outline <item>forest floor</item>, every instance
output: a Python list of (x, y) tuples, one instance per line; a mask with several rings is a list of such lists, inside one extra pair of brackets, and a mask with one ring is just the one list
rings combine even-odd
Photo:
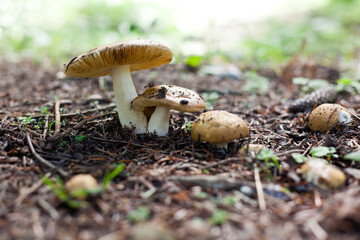
[[(104, 78), (104, 88), (99, 87), (99, 79), (73, 79), (64, 77), (51, 67), (35, 64), (28, 60), (12, 63), (1, 59), (0, 67), (0, 239), (13, 239), (239, 239), (360, 239), (360, 165), (354, 161), (344, 160), (345, 155), (359, 150), (360, 125), (357, 119), (347, 126), (341, 126), (325, 133), (311, 131), (307, 126), (309, 111), (294, 113), (288, 111), (289, 104), (302, 96), (301, 88), (291, 84), (291, 76), (303, 76), (311, 78), (326, 78), (333, 84), (333, 74), (342, 73), (316, 65), (295, 69), (300, 62), (292, 61), (283, 72), (266, 69), (259, 70), (258, 74), (269, 78), (269, 88), (263, 92), (245, 90), (246, 69), (235, 64), (230, 67), (237, 73), (230, 74), (227, 67), (221, 68), (220, 74), (209, 74), (178, 64), (171, 64), (153, 69), (132, 73), (133, 79), (139, 93), (150, 83), (176, 85), (195, 90), (203, 96), (208, 104), (208, 109), (223, 110), (236, 114), (245, 120), (250, 126), (250, 137), (243, 139), (237, 139), (229, 143), (227, 151), (216, 150), (206, 143), (192, 142), (188, 122), (194, 121), (200, 113), (171, 112), (169, 135), (165, 137), (158, 137), (151, 134), (135, 135), (132, 130), (121, 128), (115, 107), (111, 79)], [(346, 182), (338, 189), (326, 190), (304, 180), (299, 170), (301, 164), (295, 161), (291, 154), (298, 153), (311, 157), (311, 149), (317, 146), (335, 147), (337, 157), (332, 155), (326, 159), (347, 174)], [(123, 163), (125, 169), (100, 192), (91, 195), (84, 201), (76, 201), (62, 191), (61, 183), (80, 173), (91, 174), (101, 184), (107, 174)], [(262, 144), (274, 152), (276, 160), (280, 162), (280, 169), (250, 153), (244, 155), (237, 152), (241, 147), (252, 143)], [(356, 114), (360, 114), (360, 96), (353, 94), (339, 95), (336, 101)], [(55, 194), (64, 193), (62, 200)], [(51, 166), (41, 163), (44, 158)], [(59, 116), (61, 125), (54, 122)]]

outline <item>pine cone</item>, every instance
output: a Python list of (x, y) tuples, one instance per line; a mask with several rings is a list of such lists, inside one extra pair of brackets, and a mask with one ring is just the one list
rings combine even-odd
[(333, 88), (329, 86), (329, 87), (322, 88), (315, 91), (310, 94), (308, 94), (292, 103), (289, 107), (289, 111), (293, 113), (302, 112), (307, 111), (305, 110), (310, 110), (316, 105), (314, 104), (320, 105), (324, 103), (332, 103), (336, 102), (337, 97), (337, 93)]

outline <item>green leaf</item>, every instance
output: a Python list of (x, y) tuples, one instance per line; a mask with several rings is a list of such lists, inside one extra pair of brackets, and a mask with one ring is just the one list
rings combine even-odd
[(220, 225), (224, 223), (228, 218), (229, 214), (228, 212), (220, 209), (216, 209), (216, 210), (213, 214), (209, 220), (212, 225)]
[(306, 161), (306, 157), (302, 154), (297, 153), (293, 153), (292, 156), (295, 161), (295, 162), (300, 163), (304, 163)]
[(79, 143), (82, 141), (84, 141), (82, 140), (86, 137), (85, 136), (81, 134), (77, 136), (76, 135), (75, 140), (78, 144)]
[(199, 66), (202, 60), (202, 57), (201, 56), (193, 55), (189, 57), (188, 58), (186, 62), (186, 64), (192, 67), (196, 67)]
[(226, 204), (227, 205), (233, 206), (234, 205), (236, 201), (234, 197), (230, 196), (225, 196), (227, 197), (222, 198), (222, 203)]
[(360, 151), (356, 151), (358, 152), (353, 152), (348, 154), (344, 156), (344, 159), (349, 160), (353, 160), (357, 162), (360, 162)]
[(319, 146), (317, 147), (312, 148), (310, 152), (313, 158), (314, 157), (323, 157), (327, 156), (326, 157), (330, 156), (337, 151), (334, 149), (336, 148), (332, 147)]
[(128, 218), (130, 222), (135, 223), (140, 222), (146, 220), (150, 218), (150, 210), (145, 206), (141, 206), (134, 210), (130, 211), (128, 215)]
[(119, 174), (124, 170), (125, 166), (125, 164), (121, 163), (119, 164), (118, 164), (116, 168), (112, 171), (111, 172), (107, 172), (104, 176), (103, 185), (103, 189), (105, 189), (109, 183), (111, 181)]

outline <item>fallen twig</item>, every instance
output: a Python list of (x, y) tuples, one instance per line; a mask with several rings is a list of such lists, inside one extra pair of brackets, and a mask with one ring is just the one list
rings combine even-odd
[(56, 99), (55, 102), (55, 134), (59, 133), (60, 131), (61, 124), (60, 120), (61, 122), (60, 107), (60, 103), (59, 99)]
[(260, 178), (259, 173), (259, 171), (257, 167), (254, 167), (254, 173), (255, 183), (257, 194), (259, 206), (259, 208), (261, 211), (265, 211), (266, 209), (266, 204), (264, 196), (264, 194)]
[(40, 156), (35, 150), (31, 141), (31, 140), (30, 136), (28, 132), (26, 132), (26, 136), (29, 147), (31, 152), (35, 158), (48, 167), (52, 169), (54, 169), (61, 175), (65, 177), (68, 176), (68, 173), (63, 170), (62, 169), (55, 166), (49, 162), (45, 159)]
[(178, 181), (179, 182), (186, 187), (200, 186), (207, 189), (220, 189), (229, 190), (236, 189), (248, 184), (238, 180), (231, 178), (222, 176), (198, 175), (192, 175), (190, 176), (171, 176), (167, 179), (174, 181)]

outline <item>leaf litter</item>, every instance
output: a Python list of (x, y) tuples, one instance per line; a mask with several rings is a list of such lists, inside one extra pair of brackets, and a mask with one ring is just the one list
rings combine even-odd
[[(348, 154), (359, 150), (359, 124), (357, 120), (345, 126), (341, 126), (325, 133), (313, 132), (306, 127), (308, 112), (300, 111), (294, 114), (286, 109), (301, 96), (300, 89), (290, 84), (291, 69), (297, 66), (293, 60), (286, 69), (286, 79), (267, 69), (258, 70), (258, 74), (269, 79), (269, 89), (265, 92), (254, 89), (250, 92), (243, 89), (245, 79), (197, 73), (180, 64), (163, 66), (155, 69), (133, 73), (134, 84), (139, 91), (152, 84), (171, 84), (189, 88), (200, 93), (216, 93), (218, 97), (211, 102), (211, 109), (228, 111), (241, 117), (249, 124), (251, 133), (249, 138), (232, 141), (227, 151), (215, 150), (205, 143), (192, 143), (188, 126), (201, 113), (189, 113), (171, 112), (169, 135), (163, 138), (152, 135), (135, 135), (131, 129), (124, 129), (120, 126), (113, 102), (111, 79), (104, 78), (108, 91), (100, 90), (98, 79), (71, 79), (57, 77), (55, 69), (25, 60), (14, 64), (1, 59), (0, 128), (0, 234), (3, 239), (66, 239), (144, 239), (144, 235), (151, 239), (357, 239), (359, 235), (360, 221), (358, 214), (360, 208), (359, 165), (357, 161), (343, 158)], [(59, 177), (64, 183), (72, 176), (79, 174), (92, 174), (100, 184), (106, 175), (120, 164), (125, 164), (125, 169), (110, 182), (102, 193), (88, 197), (86, 207), (73, 208), (60, 200), (42, 180), (44, 176), (54, 180)], [(304, 180), (299, 172), (301, 164), (293, 158), (292, 153), (311, 157), (311, 149), (319, 146), (334, 148), (338, 157), (326, 156), (325, 160), (347, 173), (347, 181), (341, 188), (331, 191), (324, 190)], [(265, 161), (255, 153), (239, 154), (239, 149), (250, 144), (261, 144), (271, 151), (271, 160)], [(340, 95), (337, 100), (355, 114), (359, 114), (360, 98), (356, 95)], [(311, 71), (325, 71), (323, 67), (312, 64)], [(333, 76), (334, 68), (330, 71), (324, 76)], [(55, 120), (59, 116), (60, 122), (55, 129)], [(31, 121), (21, 121), (26, 116)], [(51, 164), (44, 165), (42, 159)]]

